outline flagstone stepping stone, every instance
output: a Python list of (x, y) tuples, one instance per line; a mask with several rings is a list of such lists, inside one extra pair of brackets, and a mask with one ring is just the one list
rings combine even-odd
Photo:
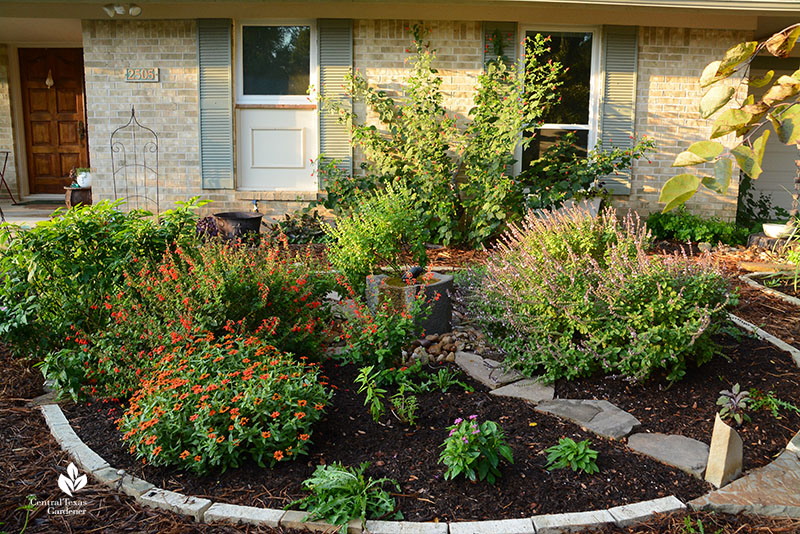
[(748, 474), (720, 489), (693, 500), (688, 504), (693, 508), (703, 510), (712, 510), (733, 514), (744, 513), (769, 516), (800, 517), (800, 457), (789, 451), (785, 451), (775, 460), (766, 466), (752, 471)]
[(537, 404), (543, 401), (548, 401), (553, 399), (554, 395), (554, 389), (551, 385), (546, 385), (538, 379), (527, 379), (518, 381), (499, 388), (492, 391), (491, 394), (497, 396), (519, 398), (532, 403)]
[(515, 371), (504, 371), (502, 363), (489, 359), (485, 359), (475, 354), (458, 350), (455, 354), (455, 363), (460, 366), (462, 370), (474, 379), (484, 385), (492, 389), (498, 388), (507, 384), (521, 380), (524, 377), (519, 373)]
[(677, 468), (702, 479), (707, 463), (709, 454), (709, 446), (697, 440), (683, 436), (658, 433), (640, 433), (629, 436), (628, 441), (628, 447), (635, 451), (653, 458), (663, 463)]
[(607, 401), (600, 400), (556, 399), (540, 403), (535, 409), (540, 412), (551, 414), (567, 419), (601, 436), (613, 439), (620, 439), (628, 435), (641, 424), (638, 419)]

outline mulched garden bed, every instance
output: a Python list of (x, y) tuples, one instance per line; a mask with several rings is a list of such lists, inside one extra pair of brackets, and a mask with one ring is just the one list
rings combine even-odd
[[(528, 517), (536, 514), (578, 511), (609, 507), (673, 494), (686, 501), (707, 492), (708, 486), (686, 474), (634, 453), (618, 442), (609, 441), (582, 431), (576, 426), (536, 412), (522, 401), (495, 398), (477, 383), (473, 394), (454, 386), (446, 395), (439, 392), (420, 395), (419, 426), (408, 429), (386, 415), (375, 425), (352, 386), (356, 371), (352, 366), (337, 367), (330, 363), (325, 366), (330, 383), (338, 388), (326, 419), (315, 429), (312, 453), (309, 458), (277, 465), (275, 469), (263, 469), (250, 464), (214, 477), (195, 477), (173, 469), (144, 466), (133, 458), (121, 442), (113, 422), (121, 413), (121, 407), (110, 402), (65, 406), (65, 413), (81, 438), (113, 466), (125, 469), (162, 488), (232, 503), (279, 508), (304, 495), (300, 485), (313, 471), (317, 464), (341, 461), (347, 466), (370, 460), (369, 476), (395, 478), (402, 485), (397, 504), (407, 520), (419, 521), (472, 520)], [(514, 452), (515, 464), (503, 466), (501, 479), (493, 486), (486, 483), (471, 483), (463, 479), (444, 481), (444, 465), (437, 463), (442, 443), (453, 420), (476, 413), (481, 421), (490, 419), (500, 423)], [(595, 476), (577, 475), (570, 470), (545, 471), (546, 455), (543, 451), (564, 436), (579, 440), (589, 438), (600, 453), (598, 464), (601, 472)]]
[(765, 293), (761, 290), (739, 281), (737, 288), (739, 292), (739, 303), (733, 313), (784, 341), (796, 347), (800, 347), (800, 309), (792, 303)]

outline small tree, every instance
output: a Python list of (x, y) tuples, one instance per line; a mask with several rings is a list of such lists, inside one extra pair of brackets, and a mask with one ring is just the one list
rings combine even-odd
[[(763, 50), (777, 57), (787, 58), (800, 35), (800, 24), (795, 24), (775, 34), (763, 42), (752, 41), (741, 43), (728, 50), (723, 58), (708, 64), (700, 78), (700, 87), (709, 88), (700, 101), (699, 110), (701, 117), (710, 118), (728, 104), (734, 103), (716, 116), (709, 140), (694, 143), (678, 155), (673, 167), (686, 167), (713, 162), (713, 176), (700, 177), (689, 173), (678, 174), (665, 183), (661, 191), (660, 202), (665, 203), (664, 212), (683, 204), (695, 194), (701, 185), (717, 193), (726, 194), (730, 184), (734, 159), (743, 173), (756, 180), (762, 172), (762, 162), (770, 131), (767, 125), (771, 124), (779, 140), (786, 145), (797, 144), (800, 138), (800, 69), (789, 76), (780, 76), (757, 102), (752, 94), (739, 103), (733, 100), (737, 87), (718, 83), (748, 70), (753, 59)], [(793, 191), (792, 215), (797, 216), (800, 193), (800, 157), (796, 160), (797, 170)], [(729, 151), (720, 143), (712, 140), (734, 132), (741, 140)], [(775, 72), (770, 69), (763, 78), (750, 78), (746, 83), (752, 87), (764, 87), (772, 81)]]
[[(507, 65), (500, 57), (488, 64), (485, 72), (480, 76), (470, 120), (465, 130), (459, 130), (454, 116), (448, 114), (443, 105), (442, 78), (434, 67), (435, 52), (425, 40), (426, 29), (415, 24), (410, 31), (413, 38), (410, 75), (403, 86), (403, 96), (396, 101), (383, 90), (372, 87), (359, 72), (351, 72), (346, 79), (347, 92), (377, 117), (380, 128), (360, 120), (356, 113), (337, 100), (323, 99), (323, 108), (337, 116), (350, 130), (352, 144), (361, 150), (367, 162), (364, 166), (367, 179), (334, 174), (335, 183), (330, 183), (327, 206), (346, 210), (348, 202), (341, 194), (351, 195), (350, 203), (356, 199), (358, 190), (378, 188), (396, 181), (417, 192), (417, 209), (431, 240), (445, 244), (464, 243), (478, 246), (501, 228), (511, 210), (510, 200), (515, 185), (509, 174), (516, 145), (529, 143), (532, 137), (523, 138), (522, 132), (532, 132), (550, 108), (558, 102), (557, 89), (561, 83), (557, 78), (563, 68), (556, 62), (540, 63), (539, 59), (548, 49), (549, 38), (540, 36), (528, 41), (524, 65)], [(337, 196), (330, 198), (331, 189)]]

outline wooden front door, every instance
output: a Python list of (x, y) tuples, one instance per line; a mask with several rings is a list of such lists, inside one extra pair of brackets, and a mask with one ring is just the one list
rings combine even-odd
[(19, 53), (29, 184), (30, 193), (63, 193), (63, 187), (69, 185), (69, 173), (72, 168), (89, 167), (88, 146), (86, 135), (83, 64), (82, 49), (74, 48), (20, 48)]

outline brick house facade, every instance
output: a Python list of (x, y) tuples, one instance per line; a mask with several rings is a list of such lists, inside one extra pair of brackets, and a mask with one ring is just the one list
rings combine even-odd
[[(658, 209), (659, 187), (677, 172), (670, 166), (676, 154), (691, 142), (707, 138), (711, 122), (699, 119), (696, 107), (702, 94), (697, 79), (704, 66), (737, 42), (762, 36), (792, 19), (788, 2), (704, 2), (702, 8), (692, 8), (689, 1), (633, 7), (626, 0), (553, 3), (526, 1), (423, 7), (418, 4), (346, 3), (287, 4), (255, 2), (246, 10), (240, 3), (147, 2), (137, 18), (127, 13), (108, 18), (101, 2), (64, 3), (63, 8), (43, 13), (36, 2), (5, 2), (0, 5), (0, 30), (31, 23), (40, 16), (43, 24), (62, 24), (75, 28), (64, 45), (83, 49), (88, 157), (93, 173), (94, 199), (113, 198), (110, 134), (129, 119), (132, 104), (139, 121), (159, 134), (159, 193), (162, 210), (193, 195), (213, 200), (213, 210), (248, 209), (253, 199), (259, 199), (261, 211), (274, 216), (297, 208), (320, 193), (304, 159), (316, 159), (335, 136), (306, 99), (297, 96), (257, 98), (242, 88), (246, 70), (247, 28), (283, 24), (307, 25), (311, 30), (309, 79), (314, 86), (326, 77), (326, 60), (335, 79), (348, 66), (360, 70), (373, 85), (395, 91), (407, 72), (408, 25), (421, 21), (430, 31), (429, 39), (435, 48), (448, 110), (463, 118), (470, 108), (476, 80), (484, 65), (488, 21), (495, 21), (514, 32), (515, 43), (528, 31), (583, 32), (593, 36), (592, 100), (589, 140), (601, 139), (610, 77), (606, 71), (607, 28), (623, 28), (634, 40), (626, 53), (634, 64), (630, 134), (655, 138), (659, 151), (648, 161), (640, 160), (615, 193), (615, 205), (645, 214)], [(0, 149), (12, 150), (6, 177), (16, 195), (32, 199), (28, 151), (33, 150), (25, 123), (19, 49), (52, 46), (43, 36), (39, 42), (27, 42), (23, 31), (0, 31)], [(725, 198), (702, 191), (687, 205), (693, 212), (732, 220), (736, 210), (736, 183)], [(124, 80), (125, 68), (154, 67), (160, 72), (158, 83), (137, 83)], [(227, 55), (215, 56), (205, 37), (210, 19), (226, 32), (215, 43), (227, 43)], [(343, 45), (327, 34), (328, 28), (341, 28), (345, 21), (349, 32)], [(337, 45), (350, 63), (325, 59)], [(221, 131), (215, 118), (228, 112), (219, 140), (210, 134)], [(292, 177), (278, 183), (271, 178), (284, 174)], [(357, 151), (351, 157), (355, 168), (361, 159)], [(762, 11), (751, 12), (752, 5), (761, 5)]]

